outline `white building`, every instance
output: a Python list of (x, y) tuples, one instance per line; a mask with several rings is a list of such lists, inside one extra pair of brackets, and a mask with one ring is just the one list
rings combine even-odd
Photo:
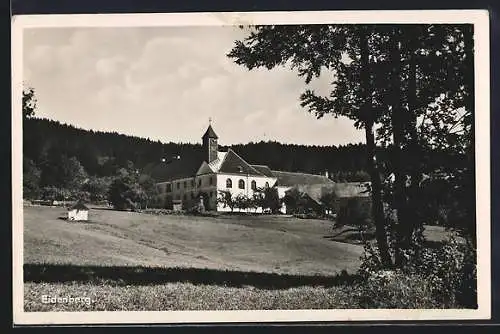
[[(281, 199), (288, 189), (299, 184), (326, 184), (334, 182), (324, 176), (302, 173), (295, 173), (271, 170), (268, 166), (251, 164), (246, 161), (230, 148), (225, 152), (219, 151), (218, 144), (218, 137), (210, 124), (202, 138), (203, 148), (206, 155), (202, 161), (196, 160), (196, 158), (183, 156), (178, 160), (167, 163), (160, 164), (151, 171), (153, 178), (160, 181), (157, 185), (160, 203), (165, 202), (169, 199), (176, 202), (181, 201), (184, 209), (198, 203), (201, 195), (205, 196), (205, 210), (230, 211), (232, 210), (216, 200), (221, 191), (229, 191), (235, 197), (241, 194), (251, 198), (257, 189), (276, 186)], [(256, 212), (262, 212), (262, 208), (257, 208)], [(285, 206), (281, 209), (285, 213)]]
[(88, 220), (88, 216), (89, 208), (86, 206), (81, 202), (77, 202), (77, 203), (69, 208), (67, 214), (67, 219), (70, 221), (86, 221)]

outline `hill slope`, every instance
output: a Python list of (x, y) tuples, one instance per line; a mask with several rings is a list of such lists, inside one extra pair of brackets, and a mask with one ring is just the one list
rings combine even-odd
[(62, 208), (32, 207), (26, 206), (24, 210), (24, 264), (38, 263), (84, 265), (173, 267), (200, 268), (308, 275), (333, 275), (344, 269), (351, 273), (358, 269), (362, 247), (328, 240), (325, 236), (331, 233), (331, 222), (312, 220), (307, 221), (285, 217), (221, 217), (217, 218), (172, 216), (158, 216), (136, 213), (93, 209), (90, 213), (90, 221), (86, 223), (71, 223), (57, 218), (65, 212)]

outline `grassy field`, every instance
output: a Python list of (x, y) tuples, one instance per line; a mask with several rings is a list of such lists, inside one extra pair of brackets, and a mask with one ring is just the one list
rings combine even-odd
[[(99, 209), (91, 209), (88, 222), (69, 222), (60, 218), (66, 212), (61, 208), (26, 206), (24, 210), (24, 303), (26, 311), (149, 310), (289, 309), (354, 308), (360, 307), (355, 273), (359, 267), (362, 248), (358, 243), (358, 232), (347, 227), (332, 231), (332, 222), (279, 216), (235, 216), (201, 217), (174, 215), (155, 215)], [(90, 297), (91, 303), (49, 304), (41, 302), (44, 295), (55, 297)], [(446, 231), (435, 227), (427, 229), (426, 233), (431, 242), (446, 238)]]
[(349, 272), (357, 270), (362, 250), (361, 246), (331, 241), (328, 237), (331, 233), (331, 222), (319, 220), (303, 220), (287, 217), (243, 216), (200, 217), (167, 215), (162, 216), (107, 210), (90, 210), (89, 222), (76, 223), (58, 219), (64, 213), (64, 209), (58, 208), (26, 206), (24, 212), (24, 264), (39, 263), (83, 265), (183, 267), (315, 275), (333, 275), (344, 269)]
[[(316, 287), (304, 286), (278, 290), (260, 289), (252, 286), (238, 287), (232, 287), (212, 285), (198, 285), (190, 283), (171, 283), (152, 285), (138, 285), (122, 286), (111, 283), (100, 284), (74, 282), (65, 284), (59, 283), (25, 283), (25, 310), (42, 312), (47, 311), (157, 311), (180, 310), (243, 310), (312, 309), (352, 308), (353, 304), (348, 286), (336, 287)], [(70, 296), (89, 297), (77, 303), (68, 303), (46, 304), (40, 302), (44, 295), (61, 297)]]

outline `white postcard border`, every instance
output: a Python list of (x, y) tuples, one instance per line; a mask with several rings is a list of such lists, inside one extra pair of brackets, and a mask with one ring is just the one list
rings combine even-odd
[[(335, 321), (458, 320), (489, 319), (491, 315), (490, 200), (490, 130), (489, 115), (490, 111), (489, 48), (489, 16), (487, 10), (421, 10), (417, 11), (340, 11), (302, 12), (191, 13), (134, 14), (40, 15), (13, 16), (12, 21), (12, 99), (20, 103), (13, 103), (12, 114), (12, 141), (13, 285), (13, 319), (15, 324), (76, 324), (167, 323), (276, 322)], [(23, 284), (23, 214), (22, 183), (22, 108), (21, 104), (23, 69), (23, 30), (28, 28), (59, 27), (122, 27), (247, 25), (264, 24), (320, 24), (324, 23), (340, 24), (379, 23), (474, 23), (475, 53), (475, 113), (476, 139), (476, 198), (478, 255), (477, 286), (479, 308), (475, 310), (458, 309), (430, 310), (369, 309), (327, 310), (224, 311), (173, 311), (155, 312), (151, 311), (129, 312), (23, 312), (24, 291)]]

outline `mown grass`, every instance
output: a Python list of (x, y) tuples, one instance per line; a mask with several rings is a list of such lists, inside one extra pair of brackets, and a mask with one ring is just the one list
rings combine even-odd
[(108, 210), (89, 210), (89, 222), (74, 223), (58, 219), (64, 209), (45, 207), (26, 207), (24, 209), (24, 264), (42, 263), (82, 265), (128, 266), (206, 268), (217, 270), (231, 270), (310, 275), (334, 275), (344, 270), (355, 272), (359, 266), (362, 247), (328, 240), (322, 237), (331, 232), (331, 222), (316, 220), (302, 220), (290, 217), (246, 216), (199, 217), (189, 216), (164, 216)]
[[(136, 285), (110, 280), (95, 280), (88, 282), (24, 282), (24, 308), (26, 312), (67, 311), (159, 311), (200, 310), (206, 311), (221, 310), (294, 310), (317, 309), (371, 309), (375, 308), (394, 309), (417, 309), (464, 308), (454, 302), (450, 303), (437, 299), (433, 291), (431, 282), (424, 277), (416, 275), (398, 275), (389, 279), (378, 279), (374, 282), (358, 280), (333, 286), (301, 286), (279, 289), (258, 288), (252, 285), (235, 286), (184, 282), (161, 283), (146, 285)], [(65, 298), (70, 297), (82, 299), (77, 303), (43, 303), (43, 296)]]
[[(288, 217), (244, 216), (199, 217), (185, 216), (162, 216), (107, 210), (93, 210), (88, 223), (72, 223), (58, 219), (60, 209), (25, 206), (24, 239), (24, 300), (25, 311), (109, 311), (118, 310), (141, 311), (182, 310), (241, 310), (383, 308), (430, 308), (453, 307), (439, 302), (434, 297), (429, 281), (419, 276), (396, 276), (389, 281), (364, 282), (355, 274), (359, 266), (362, 247), (353, 244), (353, 234), (348, 232), (334, 238), (331, 222), (316, 220), (302, 220)], [(44, 295), (51, 297), (90, 297), (91, 303), (65, 303), (49, 304), (41, 302)], [(444, 232), (440, 229), (429, 228), (429, 232), (439, 242)]]

